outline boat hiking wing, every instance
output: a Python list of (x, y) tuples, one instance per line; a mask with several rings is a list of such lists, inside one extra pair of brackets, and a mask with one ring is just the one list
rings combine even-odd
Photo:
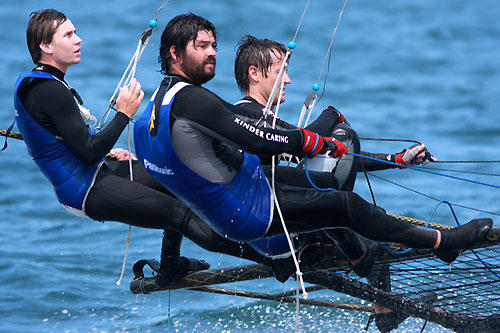
[[(322, 249), (324, 255), (313, 263), (300, 267), (304, 273), (304, 281), (310, 284), (309, 291), (328, 289), (347, 295), (356, 299), (374, 303), (404, 312), (410, 316), (426, 320), (456, 331), (466, 331), (473, 327), (475, 331), (488, 332), (496, 332), (500, 326), (500, 228), (492, 228), (486, 240), (475, 248), (464, 252), (450, 265), (436, 258), (432, 250), (420, 249), (412, 249), (402, 254), (394, 253), (409, 249), (397, 244), (385, 244), (386, 248), (379, 257), (375, 265), (389, 265), (391, 278), (391, 292), (384, 291), (365, 283), (352, 272), (349, 264), (337, 248), (332, 245)], [(261, 265), (251, 265), (193, 272), (176, 282), (168, 285), (158, 285), (155, 276), (145, 277), (142, 269), (145, 263), (134, 272), (136, 276), (130, 283), (131, 292), (136, 294), (178, 289), (184, 289), (256, 298), (286, 302), (295, 302), (292, 293), (269, 294), (212, 287), (207, 286), (274, 277), (269, 267)], [(353, 304), (354, 300), (349, 300), (346, 305), (327, 301), (301, 298), (300, 303), (362, 311), (373, 312), (373, 307), (360, 304)], [(425, 293), (434, 293), (439, 297), (432, 305), (417, 301), (418, 297)], [(398, 216), (402, 220), (409, 223), (421, 225), (424, 221)], [(429, 227), (437, 229), (446, 229), (450, 227), (433, 223)]]

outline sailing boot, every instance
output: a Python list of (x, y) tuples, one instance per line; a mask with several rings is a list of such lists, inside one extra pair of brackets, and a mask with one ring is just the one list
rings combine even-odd
[(448, 250), (442, 249), (444, 250), (438, 249), (434, 251), (435, 256), (438, 258), (442, 261), (447, 262), (445, 263), (451, 264), (459, 255), (463, 253), (463, 251), (454, 249)]
[[(314, 233), (301, 235), (299, 242), (296, 246), (297, 250), (296, 254), (301, 267), (307, 267), (317, 262), (323, 255), (323, 245), (318, 237)], [(284, 258), (265, 258), (263, 264), (268, 267), (269, 267), (274, 276), (279, 282), (284, 283), (297, 271), (292, 256)]]
[(156, 283), (161, 286), (166, 286), (182, 278), (192, 271), (197, 271), (207, 269), (211, 266), (204, 261), (180, 256), (180, 249), (183, 237), (182, 234), (175, 231), (168, 230), (164, 230), (162, 244), (160, 266), (156, 279)]
[(441, 243), (438, 249), (435, 250), (435, 255), (441, 260), (449, 264), (451, 264), (463, 251), (476, 245), (483, 240), (484, 240), (492, 226), (493, 220), (485, 218), (487, 219), (475, 219), (466, 224), (450, 230), (441, 231)]
[(362, 239), (362, 243), (364, 246), (364, 255), (359, 263), (355, 264), (353, 268), (354, 272), (360, 277), (365, 277), (369, 275), (372, 270), (374, 264), (380, 254), (381, 254), (382, 250), (376, 242), (366, 239)]
[(360, 261), (353, 266), (354, 272), (360, 277), (364, 277), (368, 276), (376, 260), (381, 253), (381, 249), (376, 242), (362, 238), (355, 233), (348, 229), (338, 228), (336, 229), (329, 229), (325, 230), (326, 235), (333, 240), (337, 246), (348, 259), (351, 262), (358, 260)]
[(182, 256), (175, 262), (167, 263), (166, 265), (162, 263), (161, 267), (157, 275), (156, 283), (161, 286), (167, 286), (179, 280), (191, 272), (209, 269), (210, 265), (203, 260), (200, 260), (192, 258), (187, 258)]
[(493, 222), (490, 218), (484, 218), (482, 219), (474, 219), (465, 224), (450, 230), (445, 230), (441, 231), (441, 243), (436, 251), (438, 256), (444, 250), (466, 250), (475, 246), (484, 241), (488, 233), (492, 226)]
[(375, 265), (370, 273), (366, 278), (368, 283), (373, 286), (384, 291), (391, 291), (390, 268), (389, 264), (385, 263), (381, 263), (376, 265)]
[[(380, 332), (385, 333), (389, 332), (395, 329), (405, 320), (410, 316), (400, 311), (391, 311), (393, 312), (375, 314), (375, 321), (376, 325)], [(430, 305), (437, 300), (437, 295), (433, 293), (427, 293), (415, 299), (415, 301), (421, 302)]]
[(295, 265), (291, 256), (290, 257), (277, 259), (265, 258), (263, 264), (269, 268), (273, 274), (276, 279), (277, 280), (282, 283), (285, 283), (296, 271)]

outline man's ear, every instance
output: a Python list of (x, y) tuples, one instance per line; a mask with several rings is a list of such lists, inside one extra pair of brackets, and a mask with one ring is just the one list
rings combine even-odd
[(47, 42), (43, 42), (39, 44), (39, 46), (43, 53), (50, 54), (52, 54), (53, 53), (51, 45), (46, 43)]
[(248, 73), (249, 81), (252, 81), (259, 82), (262, 75), (261, 71), (255, 66), (251, 65), (248, 69)]
[(175, 45), (171, 45), (169, 50), (171, 58), (175, 61), (177, 62), (178, 61), (180, 57), (178, 55), (177, 57), (176, 51), (176, 47)]

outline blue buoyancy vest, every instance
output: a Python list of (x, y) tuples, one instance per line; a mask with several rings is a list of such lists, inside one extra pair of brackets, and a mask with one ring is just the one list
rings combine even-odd
[(94, 182), (100, 166), (104, 163), (104, 159), (97, 163), (91, 166), (84, 164), (68, 147), (62, 140), (46, 130), (37, 123), (25, 109), (19, 97), (19, 92), (27, 78), (40, 78), (51, 79), (62, 82), (49, 73), (38, 71), (34, 71), (19, 76), (17, 80), (14, 101), (16, 112), (16, 122), (19, 129), (30, 154), (37, 165), (45, 176), (50, 182), (54, 188), (55, 192), (60, 203), (71, 212), (80, 216), (85, 216), (85, 200)]
[[(291, 255), (291, 250), (285, 234), (275, 236), (256, 240), (254, 240), (247, 243), (255, 250), (262, 255), (273, 258), (278, 258), (287, 257)], [(242, 105), (249, 103), (252, 103), (252, 101), (243, 99), (236, 102), (232, 104), (237, 106)], [(274, 112), (272, 115), (274, 116)]]
[(163, 97), (157, 121), (156, 135), (150, 134), (150, 125), (155, 115), (155, 101), (158, 91), (154, 94), (148, 106), (140, 118), (135, 122), (134, 135), (136, 153), (148, 172), (207, 223), (220, 235), (235, 241), (248, 241), (258, 239), (265, 235), (269, 227), (271, 219), (271, 194), (269, 186), (257, 156), (245, 152), (242, 164), (235, 176), (230, 183), (223, 185), (211, 182), (195, 173), (180, 160), (176, 153), (172, 143), (170, 127), (170, 112), (176, 93), (188, 84), (180, 81), (167, 91)]

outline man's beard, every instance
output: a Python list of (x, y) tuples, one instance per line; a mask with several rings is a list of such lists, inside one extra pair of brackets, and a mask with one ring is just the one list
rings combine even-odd
[[(215, 65), (216, 61), (213, 57), (207, 59), (201, 64), (196, 63), (189, 61), (184, 61), (183, 66), (183, 72), (187, 74), (194, 84), (198, 85), (202, 85), (202, 84), (207, 82), (212, 79), (215, 75)], [(213, 70), (205, 70), (205, 66), (212, 63), (214, 65)]]

